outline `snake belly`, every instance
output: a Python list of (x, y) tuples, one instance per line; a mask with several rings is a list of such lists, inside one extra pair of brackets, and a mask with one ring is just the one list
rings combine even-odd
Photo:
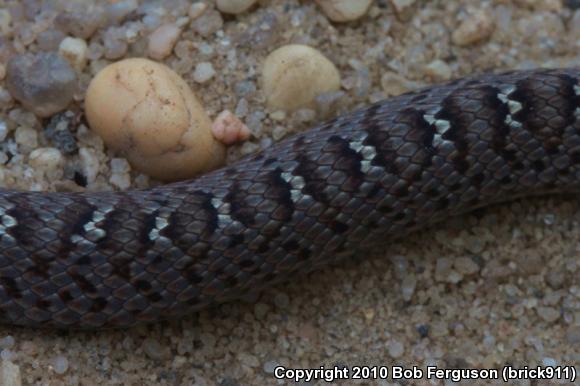
[(37, 327), (70, 328), (98, 328), (130, 326), (190, 313), (211, 305), (233, 299), (322, 266), (347, 254), (365, 253), (421, 227), (480, 206), (530, 194), (580, 191), (580, 68), (510, 72), (463, 79), (385, 100), (328, 122), (224, 168), (192, 180), (139, 191), (67, 193), (0, 191), (0, 322)]

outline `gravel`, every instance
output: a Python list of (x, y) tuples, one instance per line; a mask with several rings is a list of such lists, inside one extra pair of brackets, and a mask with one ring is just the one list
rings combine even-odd
[[(223, 15), (209, 2), (193, 2), (188, 0), (84, 2), (82, 7), (64, 9), (65, 1), (0, 0), (0, 186), (28, 190), (114, 190), (145, 187), (155, 183), (131, 169), (103, 146), (102, 141), (86, 128), (82, 118), (83, 93), (72, 98), (68, 80), (57, 82), (41, 70), (33, 78), (23, 65), (10, 68), (9, 59), (28, 55), (51, 55), (46, 63), (56, 63), (55, 53), (66, 36), (82, 39), (87, 43), (87, 67), (66, 71), (70, 80), (74, 74), (82, 85), (107, 63), (130, 56), (147, 56), (149, 35), (159, 26), (170, 24), (182, 30), (174, 48), (162, 62), (183, 73), (212, 117), (225, 110), (235, 111), (253, 133), (247, 142), (229, 148), (229, 162), (269, 144), (291, 132), (302, 131), (320, 121), (379, 98), (414, 89), (433, 82), (483, 71), (552, 66), (579, 66), (580, 10), (574, 1), (541, 0), (482, 2), (463, 1), (425, 2), (410, 0), (376, 1), (356, 22), (333, 24), (315, 3), (295, 0), (261, 1), (240, 15)], [(578, 256), (580, 203), (573, 196), (527, 199), (486, 209), (386, 244), (384, 250), (364, 259), (350, 260), (274, 288), (248, 302), (234, 302), (181, 319), (119, 331), (61, 333), (1, 326), (0, 331), (0, 384), (9, 385), (183, 385), (278, 385), (273, 375), (275, 367), (316, 368), (322, 365), (390, 365), (394, 362), (423, 368), (434, 363), (444, 367), (499, 368), (508, 362), (516, 367), (543, 365), (577, 365), (580, 336), (580, 261)], [(258, 79), (263, 59), (276, 48), (288, 44), (308, 44), (325, 53), (347, 80), (339, 92), (320, 96), (315, 107), (273, 119), (267, 109)], [(43, 130), (51, 120), (34, 117), (15, 98), (41, 108), (56, 100), (67, 118), (65, 136), (48, 138)], [(59, 148), (65, 163), (57, 180), (32, 167), (28, 156), (36, 149)], [(23, 87), (7, 82), (17, 73), (18, 82), (36, 81), (37, 92), (23, 96)], [(214, 74), (202, 84), (194, 80), (195, 68), (210, 65)], [(57, 156), (53, 149), (39, 151), (42, 156)], [(40, 88), (49, 87), (49, 94), (41, 94)], [(393, 384), (391, 379), (372, 384)]]

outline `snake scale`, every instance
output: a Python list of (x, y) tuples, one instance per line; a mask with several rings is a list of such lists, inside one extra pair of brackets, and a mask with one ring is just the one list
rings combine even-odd
[(0, 322), (37, 327), (72, 328), (120, 327), (184, 315), (318, 268), (345, 255), (367, 253), (393, 238), (476, 207), (531, 194), (578, 191), (580, 187), (580, 69), (513, 71), (462, 79), (392, 98), (337, 118), (230, 165), (192, 180), (140, 191), (84, 193), (0, 191)]

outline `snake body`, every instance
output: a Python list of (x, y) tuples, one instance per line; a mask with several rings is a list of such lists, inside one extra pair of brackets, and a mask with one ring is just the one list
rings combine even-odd
[(299, 134), (232, 165), (191, 180), (140, 191), (67, 193), (0, 191), (0, 322), (26, 326), (68, 328), (97, 328), (126, 326), (182, 315), (259, 290), (271, 284), (317, 268), (351, 253), (367, 253), (392, 238), (477, 207), (529, 194), (580, 191), (580, 69), (520, 71), (462, 79), (382, 101)]

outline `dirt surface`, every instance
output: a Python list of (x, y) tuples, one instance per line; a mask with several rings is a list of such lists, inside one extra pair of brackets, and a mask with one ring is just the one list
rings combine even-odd
[[(24, 385), (260, 385), (293, 384), (275, 379), (275, 367), (349, 369), (351, 378), (356, 375), (356, 366), (376, 366), (377, 374), (394, 366), (487, 369), (501, 369), (507, 366), (580, 366), (580, 334), (580, 202), (574, 197), (553, 197), (519, 201), (478, 211), (416, 234), (403, 241), (386, 243), (383, 254), (346, 262), (273, 289), (249, 302), (235, 302), (178, 320), (118, 331), (82, 332), (43, 331), (0, 326), (0, 354), (5, 372), (19, 372)], [(230, 149), (229, 162), (334, 115), (409, 89), (475, 73), (523, 68), (580, 66), (580, 2), (555, 0), (431, 1), (377, 0), (362, 19), (344, 24), (332, 24), (312, 2), (289, 0), (263, 1), (239, 16), (220, 15), (212, 6), (196, 20), (190, 20), (188, 1), (159, 2), (163, 23), (178, 23), (183, 29), (172, 55), (162, 60), (186, 78), (212, 117), (226, 108), (235, 112), (253, 130), (249, 142)], [(116, 23), (100, 26), (87, 40), (90, 61), (80, 75), (81, 88), (70, 108), (70, 130), (79, 150), (64, 154), (65, 164), (60, 173), (36, 170), (29, 165), (30, 152), (39, 147), (59, 147), (45, 135), (48, 121), (37, 119), (8, 97), (0, 80), (0, 123), (6, 132), (0, 151), (0, 185), (9, 188), (44, 190), (108, 190), (147, 186), (155, 182), (132, 171), (87, 130), (82, 120), (83, 92), (94, 73), (108, 63), (128, 56), (146, 56), (147, 14), (153, 14), (148, 1)], [(266, 55), (279, 46), (291, 43), (309, 44), (322, 52), (340, 69), (343, 94), (322, 97), (316, 109), (288, 114), (267, 111), (259, 81), (260, 67)], [(6, 64), (6, 45), (13, 45), (13, 54), (41, 51), (37, 35), (54, 27), (52, 21), (59, 12), (60, 1), (0, 1), (0, 8), (13, 14), (10, 24), (0, 17), (0, 63)], [(389, 379), (350, 379), (342, 384), (451, 384), (450, 380), (422, 379), (399, 381)], [(201, 83), (192, 79), (196, 64), (210, 62), (217, 75)], [(566, 380), (537, 383), (531, 378), (510, 384), (570, 384)], [(111, 36), (128, 36), (124, 51)], [(87, 162), (98, 170), (93, 179), (86, 176)], [(504, 384), (499, 381), (477, 381), (481, 384)], [(297, 384), (321, 384), (321, 381), (301, 382)]]

